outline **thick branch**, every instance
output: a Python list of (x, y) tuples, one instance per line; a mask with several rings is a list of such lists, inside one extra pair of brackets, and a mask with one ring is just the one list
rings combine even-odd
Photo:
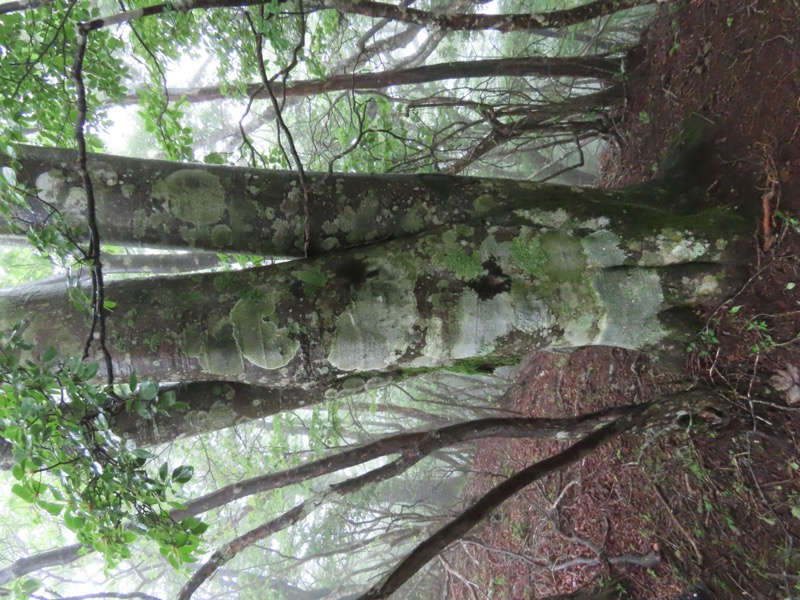
[(652, 3), (657, 0), (598, 0), (573, 8), (537, 14), (490, 15), (476, 14), (438, 14), (432, 12), (366, 0), (355, 2), (351, 0), (323, 0), (323, 6), (336, 9), (344, 13), (394, 20), (426, 27), (431, 30), (495, 30), (503, 32), (559, 28), (565, 27), (609, 15), (622, 10)]
[[(565, 27), (609, 15), (622, 10), (653, 3), (657, 0), (598, 0), (573, 8), (537, 14), (488, 15), (460, 13), (444, 14), (366, 0), (355, 2), (351, 0), (322, 0), (320, 7), (334, 9), (344, 13), (403, 22), (426, 27), (432, 30), (497, 30), (502, 32), (545, 29)], [(137, 9), (92, 20), (82, 25), (83, 31), (89, 31), (136, 20), (144, 17), (156, 15), (175, 9), (185, 12), (196, 9), (233, 8), (264, 4), (264, 0), (177, 0), (172, 2)]]
[(456, 518), (420, 544), (381, 582), (362, 595), (359, 600), (383, 599), (388, 597), (450, 544), (463, 536), (505, 501), (535, 481), (549, 474), (563, 469), (581, 459), (624, 432), (646, 421), (651, 406), (642, 406), (638, 413), (618, 420), (589, 435), (557, 455), (535, 463), (499, 484)]

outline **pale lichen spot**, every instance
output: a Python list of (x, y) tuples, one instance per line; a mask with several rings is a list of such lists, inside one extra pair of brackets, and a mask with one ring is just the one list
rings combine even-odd
[(708, 244), (694, 239), (689, 232), (677, 232), (670, 230), (664, 230), (656, 239), (656, 247), (664, 265), (684, 263), (693, 261), (705, 255), (708, 250)]
[(374, 259), (366, 266), (377, 274), (366, 281), (359, 290), (355, 301), (337, 317), (334, 336), (328, 356), (329, 363), (335, 368), (342, 370), (381, 370), (396, 362), (409, 346), (413, 327), (418, 317), (416, 299), (413, 293), (414, 277), (403, 267), (382, 259)]
[(664, 299), (660, 278), (654, 270), (637, 268), (601, 270), (592, 281), (602, 310), (606, 311), (599, 324), (600, 332), (595, 341), (596, 344), (606, 345), (634, 349), (657, 343), (666, 334), (658, 318)]
[(581, 242), (588, 266), (603, 268), (622, 265), (626, 257), (625, 252), (620, 248), (621, 240), (616, 234), (610, 231), (603, 230), (596, 231), (582, 238)]
[(215, 375), (237, 375), (243, 372), (244, 366), (240, 350), (234, 338), (232, 325), (227, 319), (223, 320), (206, 327), (195, 324), (191, 325), (184, 330), (181, 335), (184, 352), (189, 356), (196, 358), (205, 372)]
[(560, 228), (564, 226), (569, 220), (569, 214), (563, 209), (560, 208), (554, 211), (550, 211), (529, 209), (517, 209), (513, 211), (516, 216), (528, 220), (530, 223), (545, 227)]
[(578, 227), (595, 231), (608, 227), (610, 223), (610, 219), (604, 216), (599, 217), (591, 218), (579, 223)]
[(342, 392), (353, 393), (364, 389), (366, 383), (364, 379), (357, 377), (349, 377), (343, 381), (341, 385)]
[(459, 325), (459, 331), (449, 350), (450, 358), (466, 358), (484, 355), (488, 353), (498, 339), (510, 333), (515, 323), (515, 311), (508, 293), (499, 294), (489, 300), (480, 300), (476, 292), (467, 289), (462, 295), (458, 304), (455, 322)]
[(154, 199), (165, 201), (174, 216), (186, 222), (201, 226), (207, 226), (218, 222), (223, 215), (226, 207), (225, 193), (218, 177), (201, 169), (181, 169), (171, 174), (165, 178), (156, 180), (153, 184), (152, 195)]
[(109, 187), (116, 185), (119, 181), (119, 177), (116, 171), (108, 164), (104, 162), (99, 162), (93, 161), (88, 166), (88, 171), (93, 180), (97, 180)]
[(230, 319), (233, 325), (233, 333), (238, 346), (243, 356), (250, 362), (264, 369), (277, 369), (286, 365), (294, 358), (300, 345), (298, 340), (294, 339), (288, 328), (278, 328), (269, 318), (275, 311), (274, 303), (268, 301), (256, 302), (247, 299), (243, 299), (238, 302), (230, 312)]
[(718, 294), (720, 290), (718, 279), (712, 275), (704, 275), (699, 282), (686, 277), (681, 280), (686, 289), (693, 289), (695, 294), (698, 296), (714, 296)]

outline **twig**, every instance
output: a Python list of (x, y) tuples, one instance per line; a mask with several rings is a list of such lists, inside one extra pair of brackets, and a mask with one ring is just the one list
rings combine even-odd
[(675, 526), (689, 543), (693, 549), (699, 566), (702, 566), (704, 559), (694, 539), (693, 539), (682, 525), (673, 512), (658, 484), (652, 483), (658, 497), (663, 504), (670, 519)]
[(89, 334), (84, 346), (83, 356), (85, 360), (89, 355), (95, 332), (97, 332), (99, 346), (105, 363), (106, 371), (106, 379), (108, 386), (113, 385), (114, 379), (112, 359), (106, 343), (104, 286), (101, 257), (100, 238), (96, 215), (96, 205), (92, 181), (88, 169), (87, 149), (84, 131), (87, 115), (86, 93), (83, 77), (83, 63), (88, 43), (88, 31), (82, 23), (78, 28), (76, 53), (72, 73), (76, 86), (78, 114), (75, 129), (75, 136), (78, 148), (78, 170), (82, 180), (87, 202), (87, 216), (89, 231), (89, 244), (88, 257), (91, 263), (92, 275), (92, 322)]
[[(249, 14), (244, 13), (256, 41), (256, 52), (258, 60), (258, 67), (263, 86), (267, 91), (273, 106), (278, 126), (279, 144), (281, 130), (285, 134), (294, 163), (303, 197), (304, 227), (304, 238), (303, 243), (304, 255), (307, 259), (310, 240), (310, 226), (309, 187), (306, 180), (304, 168), (291, 133), (283, 118), (282, 111), (282, 105), (285, 101), (285, 94), (280, 104), (272, 90), (270, 78), (267, 76), (263, 60), (263, 33), (256, 29)], [(300, 20), (300, 39), (294, 48), (291, 63), (279, 73), (283, 80), (282, 90), (286, 90), (286, 84), (290, 71), (297, 65), (300, 51), (305, 45), (306, 26), (302, 0), (298, 1)], [(260, 9), (260, 17), (264, 19), (264, 10), (263, 5)], [(281, 149), (286, 156), (285, 150), (281, 144)]]

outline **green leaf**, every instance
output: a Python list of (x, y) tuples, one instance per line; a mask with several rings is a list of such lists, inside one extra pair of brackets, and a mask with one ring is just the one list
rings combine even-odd
[(122, 538), (125, 543), (131, 543), (137, 539), (137, 538), (136, 534), (131, 531), (126, 531), (122, 533)]
[(64, 504), (46, 501), (42, 500), (37, 500), (36, 505), (43, 509), (53, 516), (59, 516), (64, 508)]
[(181, 465), (175, 469), (172, 473), (172, 478), (174, 482), (181, 484), (186, 483), (192, 479), (194, 470), (192, 466), (186, 465)]
[(147, 406), (141, 402), (136, 401), (133, 406), (135, 411), (142, 419), (147, 420), (151, 420), (153, 417), (151, 413), (148, 410)]
[(43, 587), (43, 584), (40, 580), (32, 578), (28, 578), (23, 580), (20, 585), (22, 592), (28, 596), (34, 593)]
[(138, 379), (135, 371), (131, 371), (129, 379), (129, 385), (131, 392), (135, 392), (137, 388), (138, 384)]
[(56, 357), (57, 353), (56, 349), (53, 347), (48, 347), (44, 352), (41, 358), (42, 362), (49, 362)]
[(180, 522), (180, 526), (185, 530), (189, 531), (193, 534), (197, 536), (202, 535), (208, 528), (208, 524), (199, 519), (195, 517), (188, 517)]
[(204, 163), (209, 164), (223, 165), (227, 164), (225, 157), (221, 154), (217, 152), (213, 152), (206, 155), (203, 160)]
[(28, 502), (32, 502), (36, 496), (35, 492), (28, 487), (23, 485), (18, 484), (14, 484), (11, 489), (12, 493), (13, 493), (24, 500)]
[(99, 369), (99, 365), (98, 362), (93, 361), (91, 362), (87, 362), (81, 363), (78, 369), (76, 374), (80, 380), (85, 381), (91, 380), (97, 373)]
[(158, 393), (159, 386), (157, 382), (153, 381), (144, 381), (139, 388), (139, 396), (144, 400), (151, 400), (155, 399)]

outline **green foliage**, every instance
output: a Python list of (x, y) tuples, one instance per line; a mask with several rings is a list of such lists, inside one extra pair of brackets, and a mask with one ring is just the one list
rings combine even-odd
[(206, 526), (195, 518), (176, 523), (169, 516), (169, 508), (175, 505), (175, 492), (192, 478), (193, 468), (183, 465), (173, 469), (165, 462), (153, 473), (153, 455), (112, 432), (113, 416), (122, 403), (151, 418), (157, 412), (176, 405), (174, 397), (166, 394), (159, 397), (157, 384), (149, 381), (141, 383), (132, 374), (126, 392), (91, 383), (98, 371), (97, 362), (85, 362), (76, 357), (60, 360), (55, 349), (49, 347), (37, 361), (23, 357), (32, 347), (22, 340), (21, 328), (17, 327), (3, 340), (0, 349), (0, 435), (11, 444), (14, 464), (12, 493), (54, 517), (61, 517), (67, 528), (73, 531), (81, 542), (102, 553), (111, 565), (131, 556), (129, 544), (141, 535), (156, 541), (161, 551), (174, 566), (193, 560)]
[(714, 348), (720, 343), (714, 330), (708, 327), (704, 327), (697, 335), (696, 340), (690, 343), (687, 349), (688, 353), (697, 353), (698, 356), (704, 358), (710, 356)]
[(316, 405), (312, 411), (312, 416), (310, 421), (309, 442), (310, 449), (319, 456), (325, 455), (331, 447), (335, 447), (342, 439), (342, 424), (341, 417), (339, 413), (339, 402), (335, 400), (327, 402), (327, 406)]

